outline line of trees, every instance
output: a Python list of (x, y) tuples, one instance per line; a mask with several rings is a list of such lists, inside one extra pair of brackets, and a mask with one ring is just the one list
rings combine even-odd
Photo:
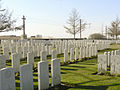
[(98, 33), (94, 33), (89, 36), (90, 39), (107, 39), (107, 36), (109, 36), (113, 38), (114, 39), (118, 39), (118, 37), (120, 34), (120, 21), (118, 17), (113, 21), (112, 21), (110, 26), (107, 28), (106, 26), (106, 31), (105, 35)]
[[(84, 31), (86, 27), (87, 23), (83, 22), (82, 21), (80, 18), (79, 12), (75, 9), (74, 8), (71, 12), (69, 17), (68, 18), (67, 23), (66, 21), (67, 25), (68, 26), (64, 25), (64, 29), (65, 28), (67, 33), (72, 34), (74, 36), (74, 40), (76, 35), (77, 34), (79, 33), (80, 34), (80, 38), (81, 38), (81, 34), (83, 30)], [(107, 38), (107, 34), (108, 35), (116, 39), (117, 39), (120, 34), (120, 22), (119, 18), (116, 18), (115, 20), (111, 22), (111, 27), (110, 25), (107, 29), (106, 35), (103, 35), (99, 33), (95, 33), (90, 35), (89, 38), (94, 38), (92, 39), (96, 38), (94, 39), (100, 38), (98, 39), (102, 38), (101, 39), (105, 38), (103, 39)]]

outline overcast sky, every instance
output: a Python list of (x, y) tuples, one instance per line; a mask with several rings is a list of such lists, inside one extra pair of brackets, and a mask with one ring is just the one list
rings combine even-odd
[[(16, 20), (17, 18), (17, 24), (20, 25), (22, 24), (22, 16), (25, 15), (26, 19), (26, 34), (29, 36), (39, 35), (55, 37), (73, 37), (73, 36), (65, 32), (65, 30), (62, 25), (66, 25), (66, 22), (72, 10), (72, 9), (76, 8), (78, 11), (80, 15), (81, 19), (88, 23), (91, 23), (90, 27), (88, 26), (85, 31), (82, 32), (82, 37), (88, 37), (90, 34), (95, 33), (101, 33), (102, 25), (103, 23), (103, 26), (110, 25), (111, 21), (113, 21), (115, 18), (120, 16), (120, 0), (2, 0), (2, 8), (5, 8), (12, 12), (13, 12), (13, 16)], [(22, 35), (22, 31), (16, 31), (18, 32), (14, 32), (0, 33), (0, 35), (12, 35), (10, 34), (17, 35)], [(79, 34), (76, 36), (79, 37)]]

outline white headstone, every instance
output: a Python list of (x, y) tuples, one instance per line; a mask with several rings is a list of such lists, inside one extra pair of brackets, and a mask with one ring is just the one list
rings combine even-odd
[(7, 61), (8, 59), (9, 61), (9, 47), (3, 47), (3, 55), (5, 55)]
[(111, 62), (111, 54), (112, 53), (108, 52), (108, 59), (107, 57), (108, 61), (108, 66), (110, 66)]
[(59, 85), (61, 83), (61, 79), (60, 66), (60, 60), (58, 59), (52, 59), (51, 62), (51, 76), (52, 82), (52, 86)]
[(27, 64), (32, 64), (34, 67), (34, 53), (32, 52), (28, 52), (27, 55)]
[(87, 45), (86, 50), (86, 57), (89, 57), (89, 47)]
[(46, 51), (41, 51), (41, 61), (46, 61), (47, 59)]
[(72, 47), (70, 50), (70, 60), (71, 62), (74, 58), (74, 51)]
[(75, 48), (75, 60), (78, 60), (79, 59), (78, 52), (78, 48)]
[(64, 49), (64, 61), (65, 63), (68, 62), (68, 50)]
[[(107, 71), (107, 55), (98, 55), (98, 70), (102, 70), (97, 72), (106, 72)], [(101, 68), (99, 69), (99, 68)], [(100, 67), (99, 67), (100, 66)]]
[(33, 52), (33, 46), (28, 46), (28, 52)]
[(7, 67), (6, 66), (6, 59), (5, 55), (0, 55), (0, 69)]
[(40, 57), (41, 46), (39, 46), (41, 45), (37, 46), (37, 57)]
[(38, 90), (42, 90), (50, 88), (49, 87), (49, 75), (48, 62), (44, 61), (40, 61), (39, 63), (38, 61)]
[(91, 51), (92, 51), (91, 45), (89, 48), (89, 57), (93, 56), (92, 55)]
[(86, 47), (83, 47), (83, 58), (87, 57), (86, 56)]
[(32, 66), (31, 64), (26, 64), (21, 66), (20, 67), (20, 86), (21, 90), (34, 90), (33, 85), (33, 79)]
[(23, 47), (23, 58), (26, 58), (27, 56), (27, 47)]
[(84, 58), (83, 57), (83, 50), (81, 46), (80, 48), (80, 59)]
[(22, 48), (21, 47), (17, 47), (16, 50), (16, 51), (20, 56), (20, 58), (24, 58), (22, 56)]
[(52, 59), (58, 58), (57, 57), (57, 51), (56, 50), (52, 50)]
[(11, 58), (12, 60), (12, 67), (13, 67), (15, 72), (19, 72), (20, 60), (20, 55), (15, 53), (13, 53)]
[(13, 46), (11, 48), (11, 53), (16, 53), (16, 48), (17, 47)]
[(16, 90), (15, 81), (15, 77), (13, 68), (4, 68), (0, 70), (0, 90)]
[(52, 46), (49, 46), (49, 55), (52, 55)]

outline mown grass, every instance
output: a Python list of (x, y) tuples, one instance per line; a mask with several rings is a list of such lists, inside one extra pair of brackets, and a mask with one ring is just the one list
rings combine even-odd
[[(97, 58), (93, 58), (84, 60), (78, 60), (78, 62), (74, 62), (74, 59), (73, 62), (74, 63), (63, 65), (63, 58), (64, 60), (63, 54), (59, 54), (57, 57), (61, 60), (61, 65), (62, 63), (61, 70), (61, 85), (55, 86), (56, 87), (51, 87), (47, 90), (120, 90), (120, 77), (115, 76), (103, 75), (98, 75), (97, 72)], [(38, 75), (37, 71), (33, 71), (34, 86), (34, 90), (38, 90)], [(120, 49), (120, 45), (112, 45), (111, 44), (110, 49), (104, 50), (99, 52), (98, 54), (101, 54), (105, 52), (103, 51), (109, 51), (117, 49)], [(19, 77), (16, 73), (16, 89), (19, 90), (20, 90), (20, 82)], [(37, 62), (41, 61), (40, 60), (39, 56), (38, 58), (35, 58), (35, 67), (37, 66)], [(21, 59), (21, 65), (27, 63), (27, 61), (23, 59), (22, 61)], [(49, 81), (51, 85), (51, 71), (49, 71), (49, 76), (50, 78)], [(48, 56), (47, 59), (49, 61), (49, 65), (50, 65), (51, 57), (52, 56)], [(11, 66), (11, 62), (8, 62), (7, 64), (10, 68)]]

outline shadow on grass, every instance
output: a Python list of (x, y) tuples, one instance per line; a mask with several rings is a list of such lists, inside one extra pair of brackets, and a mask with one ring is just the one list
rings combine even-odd
[[(18, 87), (19, 89), (20, 85), (20, 82), (15, 81), (17, 82), (15, 83), (16, 87)], [(19, 76), (15, 76), (15, 80), (20, 80)]]
[(66, 66), (69, 67), (80, 68), (87, 68), (83, 66), (74, 66), (68, 65), (70, 66)]
[(71, 85), (64, 85), (60, 84), (62, 85), (57, 85), (53, 87), (51, 87), (48, 89), (46, 90), (67, 90), (72, 87), (69, 86)]
[[(116, 86), (120, 85), (120, 84), (116, 84), (106, 85), (101, 85), (95, 86), (85, 85), (81, 85), (77, 84), (73, 87), (71, 88), (80, 89), (86, 89), (91, 90), (89, 89), (94, 90), (108, 90), (106, 89), (110, 86)], [(115, 89), (120, 90), (118, 88)]]
[(51, 87), (48, 89), (46, 90), (68, 90), (69, 88), (73, 89), (71, 88), (76, 89), (82, 90), (81, 89), (95, 90), (108, 90), (106, 89), (110, 86), (115, 86), (120, 85), (120, 84), (116, 84), (106, 85), (100, 85), (96, 86), (90, 85), (80, 85), (79, 83), (77, 84), (71, 84), (63, 83), (60, 85), (56, 85), (58, 86)]
[(34, 73), (33, 72), (33, 76), (37, 77), (39, 75)]
[(38, 82), (38, 79), (33, 79), (34, 82)]
[(64, 54), (59, 54), (58, 53), (57, 58), (64, 57)]
[(70, 70), (77, 71), (79, 69), (75, 69), (65, 68), (61, 68), (61, 70)]
[(93, 86), (81, 85), (74, 85), (76, 86), (72, 88), (79, 89), (86, 89), (91, 90), (89, 89), (94, 90), (105, 90), (109, 87), (107, 86)]
[(16, 82), (16, 87), (20, 87), (20, 83)]
[[(94, 86), (96, 85), (92, 86), (94, 85), (82, 85), (80, 84), (84, 84), (92, 82), (102, 81), (106, 80), (110, 80), (112, 78), (107, 78), (107, 79), (93, 80), (92, 79), (89, 81), (84, 82), (75, 84), (70, 84), (66, 82), (61, 82), (64, 83), (65, 86), (71, 86), (67, 88), (72, 88), (81, 90), (82, 89), (95, 90), (105, 90), (110, 86), (116, 86), (120, 85), (120, 83), (116, 84), (106, 85), (100, 85)], [(57, 90), (59, 90), (58, 88)], [(66, 88), (65, 90), (67, 90)], [(119, 89), (118, 88), (118, 90), (119, 90)]]
[(65, 72), (61, 72), (61, 74), (68, 74)]
[(95, 80), (89, 79), (89, 81), (82, 82), (77, 84), (73, 84), (75, 85), (86, 84), (86, 83), (95, 82), (101, 81), (110, 80), (112, 78), (106, 78), (108, 79), (103, 79)]
[(87, 65), (96, 65), (94, 64), (84, 64)]
[(51, 59), (51, 55), (49, 55), (48, 54), (47, 59)]

